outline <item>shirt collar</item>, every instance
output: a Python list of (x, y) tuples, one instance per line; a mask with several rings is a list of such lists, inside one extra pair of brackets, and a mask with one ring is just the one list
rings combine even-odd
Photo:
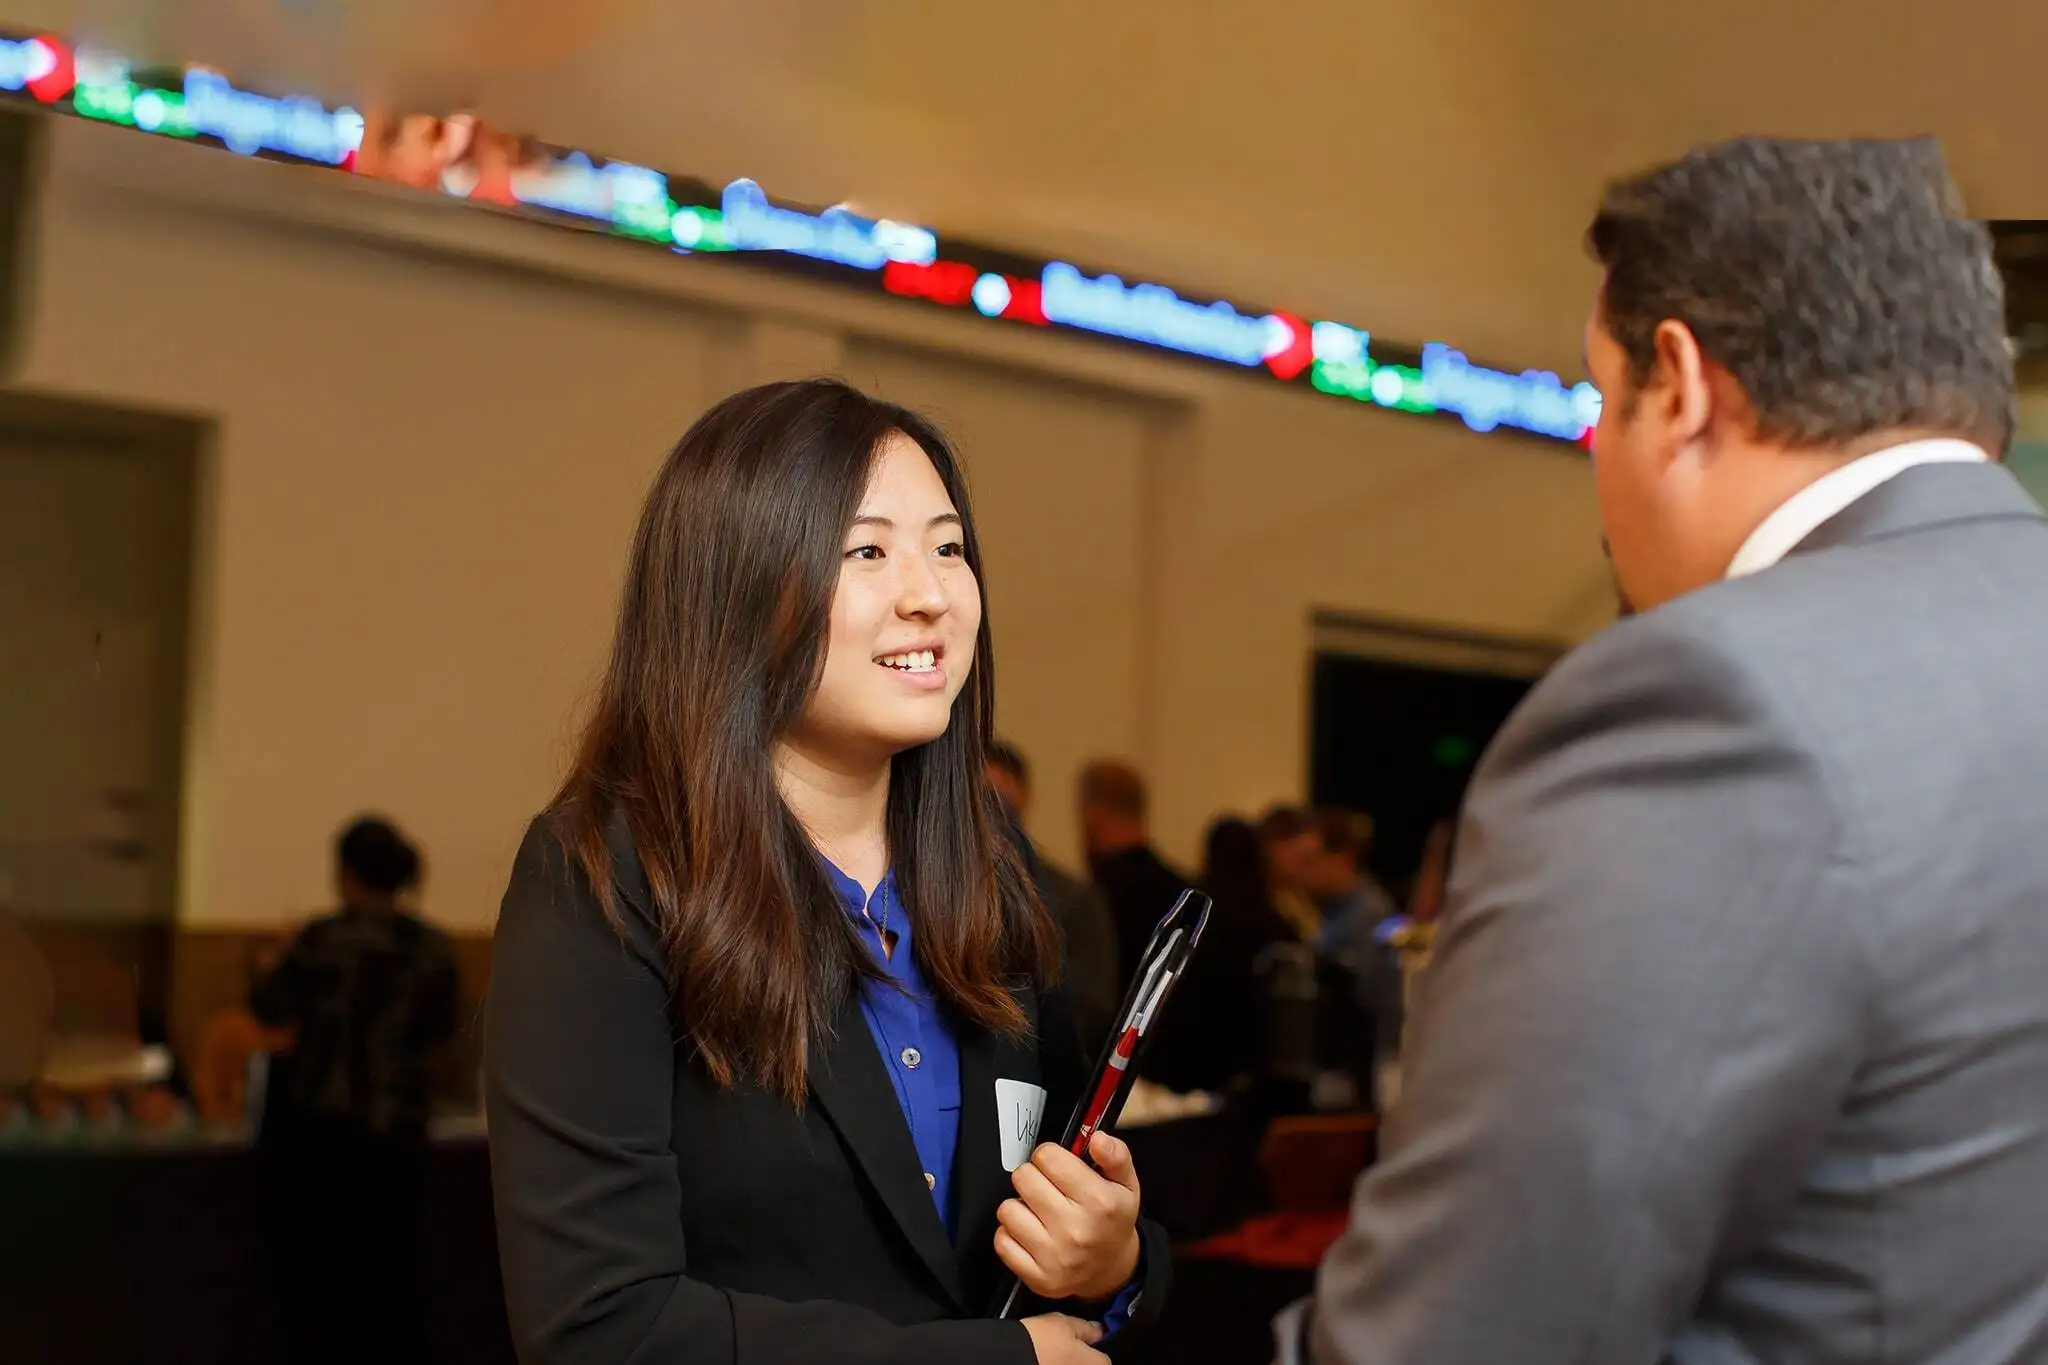
[(1982, 462), (1991, 458), (1981, 447), (1958, 439), (1940, 438), (1908, 442), (1875, 451), (1828, 473), (1789, 498), (1760, 523), (1732, 558), (1724, 577), (1737, 579), (1772, 567), (1815, 530), (1862, 497), (1908, 469), (1924, 464)]
[(850, 915), (858, 919), (864, 917), (871, 902), (878, 918), (885, 906), (891, 907), (890, 932), (901, 940), (908, 937), (908, 925), (897, 920), (907, 921), (907, 916), (895, 916), (893, 908), (897, 902), (892, 870), (886, 872), (871, 900), (860, 883), (821, 854), (818, 859), (843, 906)]

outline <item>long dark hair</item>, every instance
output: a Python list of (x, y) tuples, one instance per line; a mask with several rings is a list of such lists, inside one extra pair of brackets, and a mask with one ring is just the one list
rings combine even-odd
[[(965, 483), (952, 447), (925, 418), (834, 381), (767, 384), (732, 395), (703, 415), (677, 443), (652, 485), (635, 537), (611, 657), (574, 766), (555, 801), (555, 827), (616, 923), (618, 911), (606, 823), (622, 813), (639, 855), (669, 958), (676, 1013), (702, 1063), (721, 1086), (746, 1079), (801, 1105), (811, 1043), (829, 1036), (841, 1005), (862, 977), (882, 978), (838, 900), (811, 843), (781, 798), (772, 766), (775, 742), (799, 720), (825, 666), (829, 623), (847, 531), (858, 511), (877, 449), (898, 431), (925, 451), (961, 516), (966, 560), (979, 578), (982, 561)], [(915, 928), (914, 953), (936, 993), (968, 1022), (1015, 1035), (1027, 1026), (1010, 986), (1052, 980), (1058, 968), (1057, 932), (1037, 899), (982, 772), (993, 724), (993, 662), (985, 613), (969, 676), (943, 735), (893, 758), (886, 829), (899, 897)]]

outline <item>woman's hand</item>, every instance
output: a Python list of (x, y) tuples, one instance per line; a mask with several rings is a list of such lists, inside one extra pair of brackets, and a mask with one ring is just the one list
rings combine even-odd
[(1012, 1173), (1017, 1196), (1000, 1206), (994, 1245), (1000, 1259), (1032, 1293), (1046, 1300), (1103, 1300), (1114, 1296), (1134, 1275), (1141, 1250), (1136, 1227), (1141, 1191), (1127, 1144), (1100, 1131), (1091, 1138), (1090, 1153), (1100, 1172), (1055, 1144), (1040, 1144), (1029, 1162)]
[(1104, 1365), (1108, 1358), (1092, 1348), (1104, 1332), (1101, 1325), (1062, 1315), (1051, 1314), (1022, 1319), (1022, 1325), (1030, 1336), (1037, 1365)]

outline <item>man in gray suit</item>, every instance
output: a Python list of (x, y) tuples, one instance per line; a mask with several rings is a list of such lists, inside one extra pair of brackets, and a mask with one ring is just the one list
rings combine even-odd
[(1932, 143), (1740, 141), (1710, 147), (1609, 189), (1589, 236), (1606, 278), (1586, 333), (1587, 362), (1607, 401), (1594, 441), (1597, 494), (1621, 589), (1636, 611), (1561, 662), (1499, 734), (1470, 790), (1455, 876), (1379, 1165), (1360, 1182), (1348, 1231), (1325, 1259), (1312, 1307), (1281, 1322), (1282, 1346), (1326, 1365), (1721, 1365), (2048, 1362), (2048, 520), (1998, 463), (2016, 421), (2001, 290), (1984, 230), (1956, 218), (1956, 196)]

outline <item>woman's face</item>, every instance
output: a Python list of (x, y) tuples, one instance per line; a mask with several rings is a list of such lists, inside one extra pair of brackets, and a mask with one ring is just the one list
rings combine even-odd
[(961, 518), (930, 459), (914, 441), (899, 433), (890, 436), (877, 454), (857, 517), (847, 533), (830, 620), (828, 650), (822, 677), (790, 741), (815, 757), (847, 765), (866, 765), (935, 739), (944, 732), (972, 664), (981, 620), (980, 586), (966, 559)]

